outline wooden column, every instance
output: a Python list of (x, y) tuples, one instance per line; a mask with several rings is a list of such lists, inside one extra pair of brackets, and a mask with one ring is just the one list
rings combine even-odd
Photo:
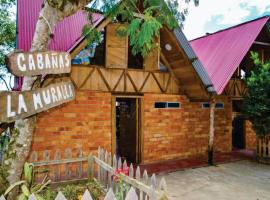
[(215, 133), (214, 129), (215, 115), (215, 99), (213, 96), (210, 101), (210, 119), (209, 117), (210, 122), (209, 133), (209, 137), (208, 154), (208, 163), (209, 165), (213, 165), (214, 163), (213, 157), (214, 147), (213, 148), (214, 140), (214, 131)]

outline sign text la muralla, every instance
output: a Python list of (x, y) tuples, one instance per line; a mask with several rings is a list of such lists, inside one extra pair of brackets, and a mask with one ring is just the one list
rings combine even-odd
[(60, 83), (52, 84), (46, 88), (42, 88), (32, 91), (14, 92), (10, 92), (6, 91), (0, 93), (0, 124), (4, 122), (12, 122), (18, 119), (26, 118), (35, 114), (49, 109), (67, 102), (75, 99), (75, 90), (73, 85), (71, 81), (66, 81)]
[(9, 69), (11, 73), (17, 76), (31, 76), (47, 74), (57, 74), (70, 73), (71, 69), (71, 58), (69, 54), (65, 52), (57, 52), (49, 51), (47, 52), (31, 52), (27, 53), (21, 52), (14, 52), (7, 56), (7, 64)]

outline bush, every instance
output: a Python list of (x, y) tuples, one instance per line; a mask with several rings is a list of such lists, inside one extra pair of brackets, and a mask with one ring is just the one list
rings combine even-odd
[(270, 133), (270, 62), (268, 61), (264, 63), (261, 62), (257, 53), (252, 53), (251, 56), (254, 62), (254, 67), (250, 74), (248, 74), (245, 80), (248, 89), (248, 93), (244, 99), (244, 113), (248, 119), (252, 122), (254, 129), (258, 137), (262, 137)]

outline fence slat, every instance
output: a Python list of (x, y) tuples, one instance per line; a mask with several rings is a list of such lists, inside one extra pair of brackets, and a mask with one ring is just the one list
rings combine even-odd
[(140, 167), (138, 166), (136, 170), (136, 178), (139, 182), (141, 178), (141, 176)]
[(118, 162), (117, 169), (122, 169), (122, 162), (121, 157), (119, 157)]
[(0, 200), (6, 200), (4, 196), (2, 195), (0, 198)]
[(117, 159), (115, 153), (113, 156), (113, 168), (116, 169), (117, 167)]
[(155, 190), (156, 188), (157, 190), (157, 183), (155, 174), (153, 174), (151, 178), (151, 184)]
[(36, 196), (33, 194), (31, 194), (28, 199), (29, 200), (37, 200)]
[[(98, 181), (101, 182), (101, 168), (99, 164), (97, 168), (98, 172)], [(99, 146), (98, 151), (98, 159), (102, 160), (101, 159), (101, 149)]]
[(55, 199), (56, 200), (67, 200), (61, 191), (59, 191)]
[(134, 176), (134, 170), (132, 162), (130, 165), (129, 172), (129, 177), (133, 178)]
[[(70, 168), (70, 164), (66, 164), (65, 167), (65, 177), (66, 179), (70, 179), (72, 175), (72, 172)], [(65, 158), (67, 159), (71, 159), (72, 157), (72, 152), (70, 148), (67, 148), (65, 151)]]
[(94, 177), (94, 160), (92, 155), (90, 154), (88, 157), (88, 177), (91, 179), (95, 178)]
[[(83, 174), (83, 163), (82, 162), (78, 162), (77, 165), (77, 171), (76, 172), (77, 178), (81, 178)], [(78, 148), (77, 156), (78, 158), (82, 158), (83, 156), (83, 152), (81, 148)]]
[(144, 170), (143, 177), (143, 181), (147, 186), (148, 182), (148, 177), (149, 179), (148, 175), (147, 170)]
[(138, 200), (138, 197), (134, 188), (132, 186), (126, 196), (125, 200)]
[(93, 200), (91, 195), (89, 191), (87, 189), (83, 195), (82, 200)]
[(123, 167), (125, 170), (127, 167), (127, 162), (128, 161), (124, 160)]
[(115, 200), (116, 199), (114, 194), (112, 188), (110, 188), (104, 199), (105, 200)]
[[(60, 181), (61, 177), (61, 167), (60, 165), (56, 165), (54, 169), (54, 170), (55, 178), (54, 176), (55, 180), (56, 181)], [(61, 153), (59, 149), (57, 150), (56, 151), (55, 156), (55, 160), (56, 160), (60, 161), (61, 159)]]
[(159, 188), (161, 191), (167, 191), (167, 186), (166, 181), (164, 177), (162, 177), (160, 181)]

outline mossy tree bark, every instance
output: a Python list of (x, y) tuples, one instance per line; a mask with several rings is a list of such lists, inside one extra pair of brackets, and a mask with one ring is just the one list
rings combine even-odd
[[(87, 5), (91, 1), (87, 0), (67, 1), (66, 0), (64, 5), (61, 9), (53, 7), (53, 1), (58, 2), (55, 0), (46, 1), (46, 2), (40, 12), (39, 18), (37, 22), (34, 37), (32, 43), (31, 52), (40, 51), (46, 51), (48, 48), (49, 40), (53, 34), (52, 32), (58, 22), (71, 15), (75, 13), (79, 10)], [(19, 130), (19, 134), (16, 138), (12, 138), (15, 142), (9, 148), (12, 152), (16, 153), (16, 159), (12, 158), (8, 158), (4, 162), (8, 165), (9, 171), (9, 175), (7, 179), (11, 185), (12, 184), (20, 180), (24, 164), (28, 157), (31, 148), (32, 138), (36, 123), (36, 115), (27, 119), (21, 120), (16, 121), (15, 126)], [(24, 77), (24, 81), (23, 85), (22, 90), (26, 91), (35, 88), (39, 87), (39, 84), (32, 85), (36, 82), (39, 82), (40, 77)]]

